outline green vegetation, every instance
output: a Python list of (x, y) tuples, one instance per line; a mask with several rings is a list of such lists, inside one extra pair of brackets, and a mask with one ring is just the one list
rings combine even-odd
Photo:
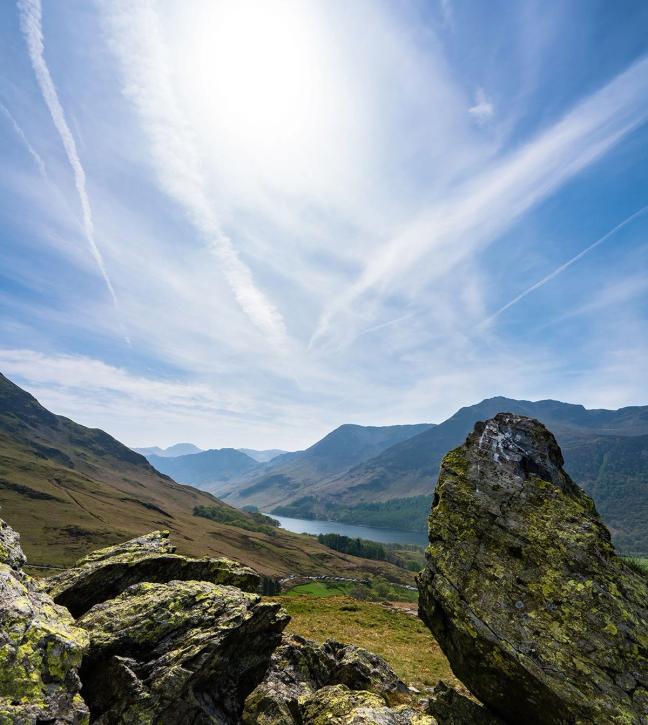
[(622, 557), (624, 561), (630, 568), (639, 573), (648, 576), (648, 557)]
[(424, 564), (424, 548), (415, 545), (395, 544), (385, 544), (359, 538), (351, 538), (340, 534), (330, 533), (328, 534), (319, 534), (317, 538), (320, 543), (337, 551), (369, 559), (381, 561), (387, 561), (401, 568), (416, 572), (420, 570)]
[(394, 602), (405, 602), (416, 603), (418, 599), (418, 592), (414, 589), (410, 589), (393, 583), (381, 576), (375, 576), (364, 580), (367, 582), (337, 581), (333, 578), (298, 584), (286, 591), (286, 596), (294, 596), (305, 595), (321, 597), (346, 595), (361, 601)]
[(286, 596), (296, 596), (305, 595), (319, 597), (349, 595), (356, 585), (352, 583), (348, 582), (320, 581), (313, 581), (304, 584), (300, 584), (292, 588), (286, 592)]
[(193, 508), (193, 512), (194, 516), (200, 516), (227, 525), (233, 526), (247, 530), (273, 535), (279, 525), (278, 521), (258, 512), (250, 513), (243, 512), (237, 509), (223, 508), (212, 506), (199, 505)]
[(404, 681), (417, 687), (432, 686), (441, 679), (457, 685), (458, 681), (453, 675), (446, 659), (430, 632), (419, 619), (396, 608), (389, 608), (376, 603), (364, 602), (341, 596), (279, 596), (272, 599), (281, 602), (292, 618), (286, 630), (317, 641), (331, 639), (363, 647), (384, 657)]

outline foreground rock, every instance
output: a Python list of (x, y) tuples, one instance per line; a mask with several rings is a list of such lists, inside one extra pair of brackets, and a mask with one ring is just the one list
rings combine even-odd
[(435, 635), (458, 677), (489, 708), (511, 723), (648, 723), (648, 579), (628, 568), (614, 553), (608, 533), (589, 498), (564, 472), (562, 454), (553, 437), (538, 421), (502, 413), (488, 422), (477, 424), (465, 444), (444, 458), (429, 523), (430, 533), (426, 567), (419, 577), (419, 614)]
[(353, 691), (343, 685), (335, 685), (323, 688), (302, 701), (302, 722), (311, 725), (437, 725), (436, 719), (407, 705), (401, 705), (390, 709), (379, 695), (366, 691)]
[(273, 654), (270, 667), (263, 681), (247, 700), (244, 715), (244, 723), (264, 725), (303, 723), (303, 703), (309, 700), (321, 688), (332, 685), (343, 685), (352, 690), (365, 690), (379, 695), (382, 706), (399, 704), (410, 699), (409, 692), (406, 686), (381, 657), (353, 645), (344, 645), (330, 640), (321, 645), (296, 635), (285, 636), (281, 645)]
[(247, 592), (257, 592), (261, 581), (260, 576), (250, 568), (224, 558), (191, 558), (174, 554), (175, 548), (168, 540), (169, 531), (157, 531), (121, 544), (94, 552), (80, 560), (76, 566), (46, 580), (44, 584), (55, 602), (68, 608), (74, 617), (79, 617), (94, 605), (115, 597), (133, 584), (144, 582), (164, 583), (175, 580), (193, 580), (235, 586)]
[(82, 666), (83, 693), (94, 721), (102, 723), (166, 723), (181, 724), (215, 723), (222, 724), (239, 723), (245, 698), (263, 678), (273, 651), (279, 643), (288, 618), (278, 604), (261, 602), (260, 597), (231, 587), (196, 581), (174, 581), (167, 584), (143, 583), (132, 586), (115, 598), (95, 606), (77, 622), (90, 633), (90, 647)]
[(69, 613), (54, 603), (21, 568), (25, 562), (18, 535), (5, 522), (0, 520), (0, 723), (65, 723), (78, 724), (87, 722), (89, 712), (79, 694), (80, 682), (77, 671), (88, 640), (86, 632), (76, 627)]

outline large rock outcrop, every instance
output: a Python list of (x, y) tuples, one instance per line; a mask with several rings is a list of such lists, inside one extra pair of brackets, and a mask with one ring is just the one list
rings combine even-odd
[(88, 722), (88, 711), (79, 693), (81, 684), (77, 672), (89, 640), (86, 632), (74, 626), (73, 620), (67, 610), (54, 604), (51, 598), (40, 589), (34, 580), (22, 571), (25, 560), (17, 533), (0, 519), (0, 723), (9, 725), (15, 723), (43, 723), (80, 725)]
[(466, 443), (444, 457), (429, 522), (429, 543), (426, 567), (419, 576), (419, 613), (441, 645), (455, 673), (482, 702), (508, 722), (544, 725), (575, 723), (648, 723), (648, 580), (625, 565), (614, 553), (609, 534), (589, 497), (564, 472), (562, 454), (552, 434), (537, 421), (511, 414), (500, 414), (485, 423), (478, 423)]
[(175, 549), (168, 540), (169, 531), (157, 531), (121, 544), (94, 552), (80, 560), (75, 566), (43, 581), (54, 602), (66, 606), (75, 618), (82, 615), (94, 605), (115, 597), (131, 585), (142, 582), (164, 583), (175, 580), (193, 580), (233, 586), (248, 592), (257, 592), (261, 583), (261, 577), (250, 568), (225, 558), (192, 558), (174, 554)]
[(246, 702), (244, 717), (245, 725), (300, 725), (303, 721), (304, 703), (310, 700), (318, 690), (327, 686), (343, 685), (352, 690), (363, 690), (379, 695), (383, 706), (403, 703), (411, 699), (408, 689), (382, 658), (362, 648), (329, 640), (320, 645), (297, 635), (287, 635), (272, 656), (271, 665), (262, 683), (255, 689)]
[(81, 670), (84, 697), (89, 706), (93, 720), (100, 723), (173, 723), (179, 725), (210, 723), (225, 725), (239, 723), (245, 698), (262, 679), (288, 619), (278, 604), (261, 602), (260, 597), (232, 587), (197, 581), (174, 581), (166, 584), (144, 583), (133, 585), (115, 598), (95, 606), (77, 621), (90, 634), (90, 646)]

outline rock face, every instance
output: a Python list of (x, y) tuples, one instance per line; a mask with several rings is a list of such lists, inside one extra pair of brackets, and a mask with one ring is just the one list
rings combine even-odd
[(77, 566), (45, 580), (45, 587), (56, 603), (67, 607), (74, 617), (79, 617), (94, 605), (115, 597), (133, 584), (144, 582), (164, 583), (174, 580), (194, 580), (234, 586), (249, 592), (257, 592), (261, 582), (260, 576), (250, 568), (224, 558), (191, 558), (174, 554), (174, 547), (168, 541), (168, 531), (158, 531), (116, 546), (94, 552), (78, 562)]
[(262, 603), (259, 596), (243, 592), (235, 588), (194, 581), (175, 581), (167, 584), (145, 583), (132, 586), (115, 598), (95, 606), (77, 622), (90, 633), (90, 647), (82, 666), (83, 693), (94, 721), (102, 723), (173, 723), (178, 725), (200, 723), (239, 724), (245, 698), (262, 678), (288, 619), (278, 604)]
[(343, 685), (326, 686), (302, 702), (303, 722), (312, 725), (437, 725), (437, 719), (405, 704), (393, 708), (388, 707), (379, 695), (366, 691), (353, 691)]
[(73, 619), (65, 609), (56, 605), (21, 568), (26, 563), (17, 535), (4, 521), (0, 521), (0, 723), (68, 723), (77, 725), (88, 721), (88, 711), (79, 693), (81, 683), (77, 673), (88, 639), (86, 632), (74, 626)]
[(457, 675), (482, 702), (508, 722), (537, 724), (590, 723), (648, 723), (648, 579), (628, 568), (614, 553), (608, 533), (588, 496), (564, 473), (562, 454), (551, 433), (537, 421), (512, 414), (500, 414), (485, 423), (478, 423), (464, 445), (445, 455), (430, 517), (426, 568), (419, 574), (419, 614), (435, 635)]
[(316, 694), (321, 688), (332, 685), (344, 685), (351, 690), (365, 690), (379, 695), (382, 706), (402, 703), (410, 699), (408, 689), (382, 658), (361, 648), (329, 640), (321, 645), (296, 635), (287, 635), (273, 654), (270, 667), (263, 681), (246, 701), (244, 723), (251, 725), (287, 725), (291, 723), (301, 724), (303, 720), (303, 703)]

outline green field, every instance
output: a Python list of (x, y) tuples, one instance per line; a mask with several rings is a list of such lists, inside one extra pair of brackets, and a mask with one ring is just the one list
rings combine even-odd
[(299, 584), (286, 592), (286, 596), (294, 596), (307, 595), (317, 597), (342, 596), (350, 594), (355, 585), (347, 582), (333, 582), (316, 581), (303, 584)]
[(351, 582), (338, 582), (330, 580), (320, 580), (296, 585), (285, 592), (285, 596), (313, 596), (317, 597), (346, 596), (365, 601), (384, 601), (417, 603), (418, 599), (418, 592), (391, 584), (381, 577), (374, 577), (369, 585), (363, 585)]
[(363, 647), (384, 657), (404, 682), (420, 688), (433, 685), (441, 679), (457, 685), (448, 663), (431, 633), (417, 617), (375, 602), (361, 602), (348, 597), (336, 596), (297, 596), (289, 594), (271, 598), (281, 603), (291, 616), (291, 620), (286, 630), (320, 642), (330, 639)]

